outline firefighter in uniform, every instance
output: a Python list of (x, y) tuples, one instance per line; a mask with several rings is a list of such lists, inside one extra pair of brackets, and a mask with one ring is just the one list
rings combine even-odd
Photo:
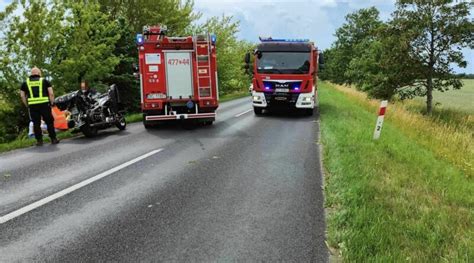
[(21, 87), (20, 93), (22, 101), (29, 110), (31, 120), (33, 123), (35, 137), (37, 141), (37, 146), (43, 146), (43, 137), (41, 127), (41, 119), (46, 123), (49, 136), (52, 144), (56, 144), (60, 141), (56, 138), (56, 134), (54, 126), (54, 119), (51, 112), (51, 107), (54, 103), (54, 94), (50, 82), (41, 77), (41, 71), (36, 67), (31, 69), (31, 74)]

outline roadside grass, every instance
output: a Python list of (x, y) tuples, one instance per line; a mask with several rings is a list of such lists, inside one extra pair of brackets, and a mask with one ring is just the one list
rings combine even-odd
[[(453, 127), (457, 128), (461, 128), (466, 127), (470, 129), (474, 129), (474, 111), (473, 109), (473, 113), (468, 113), (469, 109), (462, 110), (449, 107), (444, 107), (440, 105), (434, 105), (433, 111), (431, 115), (431, 119), (438, 123), (447, 125)], [(420, 101), (412, 100), (403, 103), (404, 109), (410, 112), (415, 113), (422, 114), (426, 114), (426, 105)], [(473, 101), (469, 106), (474, 109), (474, 103)], [(402, 105), (401, 103), (398, 105)]]
[[(440, 92), (438, 91), (434, 92), (434, 103), (433, 111), (431, 115), (432, 119), (439, 123), (454, 127), (467, 127), (472, 130), (474, 129), (474, 79), (463, 79), (464, 85), (460, 90), (452, 90), (445, 92)], [(408, 100), (397, 105), (403, 105), (407, 111), (417, 113), (426, 114), (426, 109), (425, 98), (418, 97), (412, 100)]]
[(323, 161), (326, 172), (325, 188), (328, 213), (328, 241), (331, 247), (338, 248), (345, 260), (360, 262), (397, 262), (401, 261), (418, 262), (470, 262), (474, 257), (474, 232), (473, 228), (474, 216), (474, 190), (472, 162), (474, 156), (471, 130), (466, 127), (455, 128), (441, 124), (427, 117), (409, 112), (402, 105), (392, 104), (388, 106), (381, 138), (377, 141), (372, 140), (379, 101), (368, 100), (364, 94), (351, 89), (321, 82), (320, 91), (321, 134), (324, 156)]
[(250, 93), (246, 91), (244, 92), (239, 92), (227, 94), (220, 96), (219, 101), (220, 103), (224, 102), (241, 98), (245, 97), (250, 96)]
[(131, 113), (126, 115), (126, 122), (129, 123), (141, 122), (143, 119), (143, 114), (141, 113)]
[[(469, 114), (474, 114), (474, 79), (463, 79), (464, 86), (458, 90), (450, 90), (445, 92), (435, 91), (433, 94), (433, 102), (435, 106), (439, 110), (452, 110)], [(425, 106), (425, 102), (426, 98), (419, 97), (413, 100)]]
[[(25, 133), (24, 133), (17, 139), (11, 142), (5, 143), (0, 144), (0, 153), (9, 151), (22, 148), (30, 147), (35, 145), (37, 141), (33, 138), (28, 138), (27, 134)], [(76, 136), (80, 136), (78, 134), (74, 134), (69, 131), (62, 131), (57, 133), (57, 138), (61, 140), (64, 139), (71, 138)], [(45, 143), (49, 143), (50, 141), (49, 137), (45, 134), (43, 137)]]
[[(35, 145), (36, 141), (33, 139), (28, 137), (26, 133), (23, 133), (19, 138), (11, 142), (5, 143), (0, 143), (0, 153), (10, 151), (16, 149), (24, 148), (29, 147)], [(221, 96), (219, 101), (220, 103), (232, 100), (241, 98), (247, 96), (249, 96), (248, 92), (242, 92), (238, 93), (234, 93)], [(127, 123), (133, 123), (142, 121), (142, 113), (131, 113), (126, 115), (126, 119)], [(65, 139), (70, 138), (81, 135), (81, 133), (74, 134), (69, 131), (64, 132), (58, 132), (58, 139)], [(49, 139), (46, 134), (44, 137), (45, 143), (49, 143)], [(0, 107), (2, 106), (0, 102)]]

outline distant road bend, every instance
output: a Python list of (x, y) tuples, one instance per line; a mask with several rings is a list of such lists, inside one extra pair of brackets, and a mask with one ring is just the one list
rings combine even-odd
[(0, 155), (0, 262), (33, 261), (47, 262), (92, 261), (119, 261), (124, 262), (147, 261), (263, 261), (328, 262), (328, 253), (325, 243), (325, 226), (322, 185), (317, 138), (319, 124), (316, 117), (282, 116), (270, 115), (262, 117), (254, 117), (248, 97), (221, 104), (215, 125), (188, 130), (172, 125), (146, 131), (141, 124), (131, 124), (124, 133), (113, 129), (101, 132), (95, 139), (79, 138), (65, 140), (57, 146), (49, 145), (18, 150)]

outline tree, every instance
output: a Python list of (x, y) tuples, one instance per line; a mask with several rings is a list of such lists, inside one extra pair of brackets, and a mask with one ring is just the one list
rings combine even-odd
[(81, 81), (85, 79), (91, 82), (99, 82), (109, 76), (119, 62), (119, 57), (112, 53), (117, 41), (120, 37), (120, 33), (118, 25), (116, 21), (109, 19), (108, 15), (100, 11), (100, 6), (92, 1), (88, 2), (84, 1), (65, 1), (65, 7), (68, 11), (65, 15), (62, 21), (63, 26), (61, 29), (62, 38), (56, 47), (56, 52), (51, 62), (53, 70), (53, 84), (63, 87), (67, 91), (78, 89)]
[(99, 0), (102, 10), (106, 13), (110, 13), (114, 19), (120, 18), (124, 18), (131, 27), (134, 34), (142, 31), (143, 26), (148, 25), (155, 25), (159, 24), (166, 25), (170, 34), (178, 36), (184, 34), (191, 23), (198, 19), (201, 15), (193, 10), (194, 6), (194, 0), (167, 0), (147, 1), (125, 0)]
[[(101, 13), (97, 4), (93, 1), (81, 1), (37, 0), (33, 1), (16, 1), (7, 7), (6, 12), (0, 13), (0, 21), (2, 25), (0, 37), (0, 75), (2, 86), (0, 96), (9, 109), (9, 120), (1, 119), (7, 126), (17, 134), (29, 123), (26, 111), (19, 101), (19, 85), (28, 75), (29, 70), (33, 65), (41, 68), (45, 77), (51, 80), (57, 94), (78, 88), (78, 79), (85, 78), (99, 82), (108, 76), (114, 69), (118, 62), (118, 58), (112, 53), (115, 43), (120, 36), (116, 22), (109, 19), (107, 14)], [(22, 14), (18, 15), (14, 13), (21, 6)]]
[(102, 12), (109, 14), (111, 19), (117, 22), (119, 26), (119, 32), (120, 38), (116, 43), (113, 49), (113, 54), (120, 59), (112, 74), (107, 77), (104, 81), (109, 84), (113, 83), (117, 84), (122, 92), (128, 96), (122, 96), (125, 107), (128, 111), (140, 111), (140, 95), (139, 84), (134, 75), (133, 65), (138, 62), (138, 54), (135, 42), (135, 38), (136, 34), (142, 31), (143, 26), (160, 24), (168, 26), (168, 35), (179, 36), (187, 34), (193, 22), (200, 17), (200, 14), (193, 11), (194, 2), (190, 0), (182, 1), (176, 0), (143, 1), (127, 0), (98, 0)]
[[(2, 118), (2, 122), (9, 134), (9, 140), (18, 135), (23, 127), (28, 126), (28, 117), (27, 112), (20, 102), (19, 97), (19, 88), (20, 84), (28, 75), (29, 69), (33, 66), (37, 66), (41, 68), (45, 76), (49, 77), (51, 70), (51, 61), (54, 55), (54, 50), (60, 38), (60, 21), (65, 11), (60, 2), (32, 1), (33, 2), (19, 1), (15, 1), (7, 7), (6, 10), (2, 15), (2, 20), (0, 50), (0, 77), (2, 78), (3, 86), (0, 92), (3, 102), (7, 107), (1, 111), (6, 118)], [(14, 13), (20, 7), (24, 10), (21, 16)]]
[(373, 38), (366, 39), (357, 45), (358, 55), (352, 59), (346, 73), (346, 75), (351, 77), (358, 88), (368, 93), (369, 96), (382, 99), (390, 99), (396, 94), (402, 93), (407, 86), (411, 86), (418, 76), (415, 69), (416, 63), (409, 57), (409, 40), (404, 32), (393, 23), (389, 22), (380, 25), (378, 29), (373, 32)]
[(331, 49), (327, 51), (328, 55), (326, 63), (327, 71), (328, 71), (326, 77), (338, 84), (351, 84), (358, 81), (357, 76), (355, 75), (348, 74), (348, 69), (352, 59), (359, 57), (360, 53), (364, 51), (364, 46), (374, 40), (374, 33), (382, 23), (379, 18), (379, 11), (374, 7), (365, 9), (361, 9), (346, 16), (346, 21), (341, 27), (336, 30), (336, 40)]
[(236, 35), (239, 30), (239, 22), (233, 20), (233, 16), (223, 16), (221, 17), (213, 17), (209, 19), (202, 25), (195, 28), (193, 33), (198, 33), (207, 32), (216, 34), (217, 39), (216, 43), (216, 47), (218, 70), (219, 88), (221, 94), (226, 94), (246, 90), (250, 83), (250, 79), (243, 68), (242, 63), (245, 53), (252, 49), (253, 45), (247, 42), (238, 40)]
[(399, 0), (397, 3), (397, 9), (394, 14), (393, 22), (409, 37), (410, 41), (409, 55), (417, 64), (413, 65), (420, 77), (413, 84), (413, 89), (405, 91), (405, 95), (410, 96), (426, 96), (427, 113), (431, 114), (432, 110), (433, 90), (445, 91), (451, 88), (458, 89), (462, 87), (462, 82), (454, 74), (451, 64), (455, 64), (461, 67), (466, 67), (467, 63), (464, 59), (461, 49), (464, 47), (474, 48), (474, 22), (469, 18), (470, 10), (474, 5), (472, 2), (445, 0), (434, 0), (430, 1), (412, 0)]

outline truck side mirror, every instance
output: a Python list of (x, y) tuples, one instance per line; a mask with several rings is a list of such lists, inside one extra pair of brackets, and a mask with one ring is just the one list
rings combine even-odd
[(318, 57), (318, 63), (319, 65), (323, 65), (325, 62), (324, 61), (324, 57), (323, 53), (320, 53)]
[(245, 55), (245, 56), (244, 60), (247, 65), (250, 63), (250, 54), (248, 51)]
[(139, 71), (139, 69), (138, 64), (134, 63), (132, 65), (133, 71), (134, 73), (138, 73)]

